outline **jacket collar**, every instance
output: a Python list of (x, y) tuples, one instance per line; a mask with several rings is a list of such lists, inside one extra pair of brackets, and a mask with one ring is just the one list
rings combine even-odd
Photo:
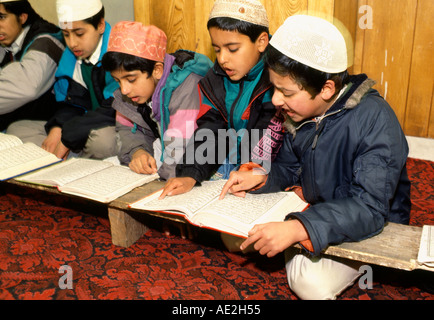
[[(322, 118), (323, 119), (340, 113), (346, 110), (350, 110), (355, 108), (360, 103), (363, 98), (371, 89), (376, 83), (374, 80), (370, 79), (364, 73), (359, 75), (353, 76), (350, 77), (350, 82), (347, 86), (345, 90), (338, 99), (326, 113)], [(299, 123), (295, 123), (288, 117), (284, 115), (285, 120), (284, 125), (285, 129), (295, 137), (296, 131), (306, 124), (308, 123), (317, 122), (314, 120), (307, 120), (303, 122)]]

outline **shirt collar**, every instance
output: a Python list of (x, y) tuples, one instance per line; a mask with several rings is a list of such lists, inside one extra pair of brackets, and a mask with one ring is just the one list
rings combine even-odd
[[(91, 65), (96, 65), (99, 61), (101, 53), (103, 40), (103, 37), (100, 37), (100, 39), (96, 49), (92, 55), (87, 59), (85, 59), (84, 58), (84, 62), (89, 63), (93, 64)], [(81, 63), (83, 60), (80, 60)]]
[(26, 26), (21, 33), (10, 47), (6, 47), (5, 49), (9, 52), (13, 52), (12, 53), (14, 56), (21, 50), (26, 36), (30, 28), (30, 26)]

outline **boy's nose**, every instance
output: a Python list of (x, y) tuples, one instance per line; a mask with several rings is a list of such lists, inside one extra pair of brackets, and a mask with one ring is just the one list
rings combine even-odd
[(283, 104), (282, 93), (276, 90), (275, 89), (272, 97), (272, 101), (271, 101), (273, 105), (277, 107), (281, 107)]
[(128, 96), (129, 92), (130, 94), (130, 89), (128, 85), (121, 83), (120, 84), (121, 93), (126, 96)]
[(220, 65), (220, 66), (224, 66), (227, 62), (227, 55), (225, 53), (221, 52), (220, 53), (218, 56), (218, 61)]
[(72, 50), (73, 49), (77, 46), (77, 42), (75, 38), (71, 36), (69, 38), (69, 46)]

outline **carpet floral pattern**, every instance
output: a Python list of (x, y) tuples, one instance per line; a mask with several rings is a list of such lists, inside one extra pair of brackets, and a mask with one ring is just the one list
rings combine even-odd
[[(168, 234), (164, 232), (160, 221), (155, 221), (155, 225), (145, 235), (129, 248), (116, 247), (111, 242), (110, 225), (104, 208), (98, 205), (89, 205), (89, 201), (82, 203), (63, 197), (21, 188), (12, 188), (8, 185), (0, 185), (0, 300), (202, 300), (298, 300), (288, 287), (282, 255), (270, 259), (255, 255), (245, 255), (227, 252), (223, 247), (217, 233), (198, 229), (194, 240), (184, 239), (175, 231)], [(403, 272), (374, 266), (374, 283), (372, 289), (361, 289), (357, 282), (340, 296), (339, 300), (434, 300), (434, 294), (425, 285), (433, 282), (433, 272)], [(412, 225), (434, 224), (434, 162), (409, 159), (408, 164), (409, 174), (412, 181)], [(60, 288), (64, 273), (58, 270), (63, 266), (68, 266), (72, 271), (72, 288)]]

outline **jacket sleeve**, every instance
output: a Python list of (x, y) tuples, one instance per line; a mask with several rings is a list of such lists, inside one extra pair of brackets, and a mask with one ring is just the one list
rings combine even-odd
[(263, 193), (280, 192), (300, 185), (300, 177), (299, 173), (301, 167), (298, 159), (294, 154), (290, 140), (293, 137), (287, 132), (284, 136), (283, 143), (275, 159), (271, 165), (271, 169), (263, 168), (269, 173), (268, 178), (266, 183), (259, 191)]
[[(202, 100), (197, 121), (197, 129), (187, 145), (181, 164), (178, 164), (176, 168), (176, 177), (190, 177), (194, 179), (199, 183), (209, 179), (213, 172), (215, 170), (219, 167), (219, 163), (223, 163), (223, 159), (218, 159), (219, 152), (218, 147), (218, 129), (227, 129), (227, 122), (220, 112), (208, 104), (204, 104)], [(221, 152), (221, 154), (227, 154), (227, 152)]]
[(93, 130), (99, 129), (110, 126), (115, 126), (115, 119), (116, 111), (111, 108), (111, 102), (114, 99), (112, 98), (106, 100), (102, 106), (93, 111), (89, 111), (83, 115), (75, 117), (64, 123), (62, 130), (62, 136), (61, 141), (66, 147), (74, 151), (82, 150), (85, 146), (87, 142), (89, 134)]
[(63, 102), (56, 102), (56, 108), (57, 110), (53, 117), (49, 119), (45, 125), (46, 132), (49, 133), (52, 128), (57, 127), (63, 128), (64, 123), (75, 117), (83, 115), (85, 112), (85, 110), (80, 108), (75, 107)]
[(168, 127), (164, 134), (163, 139), (164, 148), (162, 165), (159, 171), (160, 177), (167, 180), (176, 176), (176, 165), (182, 161), (187, 145), (197, 128), (196, 120), (198, 116), (200, 107), (198, 82), (202, 77), (192, 72), (176, 89), (172, 94), (169, 106), (170, 118)]
[[(28, 50), (20, 61), (13, 62), (0, 69), (0, 114), (6, 114), (14, 111), (24, 105), (40, 97), (53, 86), (55, 79), (55, 73), (57, 69), (57, 65), (63, 50), (63, 45), (56, 40), (46, 37), (35, 40), (34, 44)], [(36, 49), (44, 45), (54, 53), (50, 54)], [(35, 49), (31, 48), (35, 46)]]
[(144, 150), (153, 156), (154, 156), (153, 144), (156, 139), (152, 132), (151, 128), (141, 128), (136, 130), (133, 123), (128, 119), (124, 117), (118, 112), (116, 124), (116, 131), (118, 132), (121, 143), (121, 148), (119, 154), (119, 159), (122, 165), (129, 165), (135, 152), (141, 149)]

